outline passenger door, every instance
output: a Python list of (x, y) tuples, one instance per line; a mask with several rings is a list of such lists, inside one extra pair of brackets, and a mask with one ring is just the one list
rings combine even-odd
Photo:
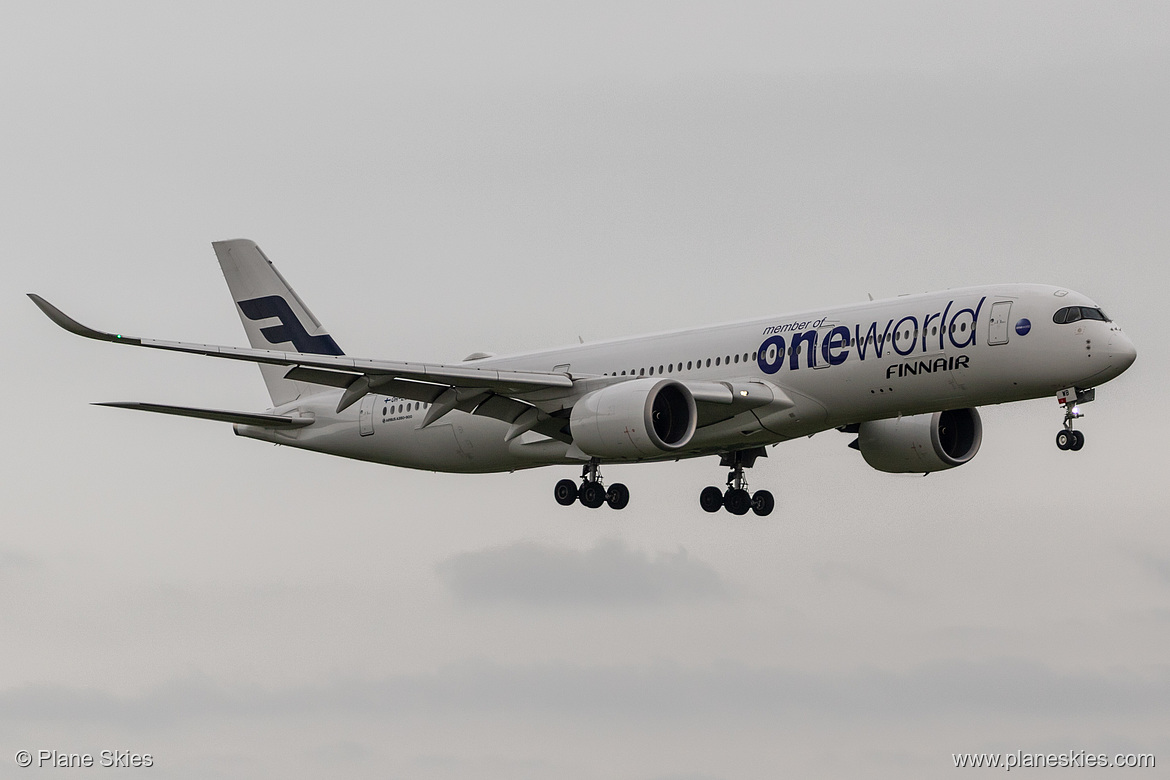
[(368, 436), (374, 434), (373, 417), (373, 408), (376, 401), (376, 396), (372, 394), (368, 394), (362, 398), (359, 408), (359, 432), (361, 436)]
[(1001, 345), (1009, 342), (1009, 326), (1011, 301), (1001, 301), (993, 304), (991, 308), (988, 335), (988, 345)]

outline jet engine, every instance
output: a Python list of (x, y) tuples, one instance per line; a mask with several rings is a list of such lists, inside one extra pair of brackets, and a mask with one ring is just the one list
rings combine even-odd
[(981, 420), (976, 409), (968, 408), (873, 421), (861, 423), (858, 428), (858, 438), (853, 446), (860, 450), (867, 463), (876, 470), (892, 473), (927, 473), (951, 468), (964, 464), (974, 457), (980, 447), (982, 434)]
[(646, 378), (624, 382), (590, 392), (579, 399), (571, 410), (570, 425), (574, 445), (592, 457), (619, 459), (637, 459), (662, 455), (686, 447), (696, 431), (697, 412), (694, 397), (685, 385), (675, 380)]

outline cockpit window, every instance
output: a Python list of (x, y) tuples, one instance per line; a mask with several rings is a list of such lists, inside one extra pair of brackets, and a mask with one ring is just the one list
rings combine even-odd
[(1104, 313), (1101, 309), (1091, 307), (1071, 306), (1059, 309), (1053, 316), (1053, 321), (1057, 324), (1066, 324), (1075, 322), (1083, 319), (1087, 319), (1110, 322), (1111, 320)]

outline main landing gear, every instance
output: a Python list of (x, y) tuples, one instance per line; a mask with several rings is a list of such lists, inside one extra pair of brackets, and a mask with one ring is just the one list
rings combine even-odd
[[(1062, 429), (1056, 436), (1056, 446), (1063, 451), (1078, 451), (1084, 446), (1085, 440), (1084, 433), (1073, 428), (1074, 421), (1084, 416), (1084, 413), (1080, 411), (1079, 404), (1094, 400), (1095, 392), (1092, 388), (1088, 390), (1063, 391), (1058, 397), (1065, 406), (1065, 415)], [(1075, 396), (1071, 394), (1075, 391)]]
[(623, 483), (612, 483), (607, 490), (603, 485), (600, 470), (600, 463), (594, 460), (583, 467), (580, 487), (571, 479), (564, 479), (555, 484), (554, 495), (557, 503), (563, 506), (570, 506), (579, 499), (583, 506), (593, 509), (599, 508), (604, 504), (615, 510), (624, 509), (628, 504), (630, 496), (628, 488)]
[(774, 510), (775, 502), (772, 493), (766, 490), (760, 490), (750, 495), (743, 469), (753, 467), (755, 459), (761, 454), (762, 450), (736, 451), (726, 454), (721, 458), (721, 466), (730, 467), (725, 491), (713, 486), (706, 487), (700, 494), (700, 505), (707, 512), (714, 513), (725, 507), (733, 515), (745, 515), (750, 510), (760, 516), (767, 516)]

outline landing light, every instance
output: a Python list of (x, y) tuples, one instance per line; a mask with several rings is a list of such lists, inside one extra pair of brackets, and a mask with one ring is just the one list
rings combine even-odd
[(740, 390), (742, 391), (739, 391), (739, 394), (744, 397), (748, 396), (748, 391), (744, 390)]

